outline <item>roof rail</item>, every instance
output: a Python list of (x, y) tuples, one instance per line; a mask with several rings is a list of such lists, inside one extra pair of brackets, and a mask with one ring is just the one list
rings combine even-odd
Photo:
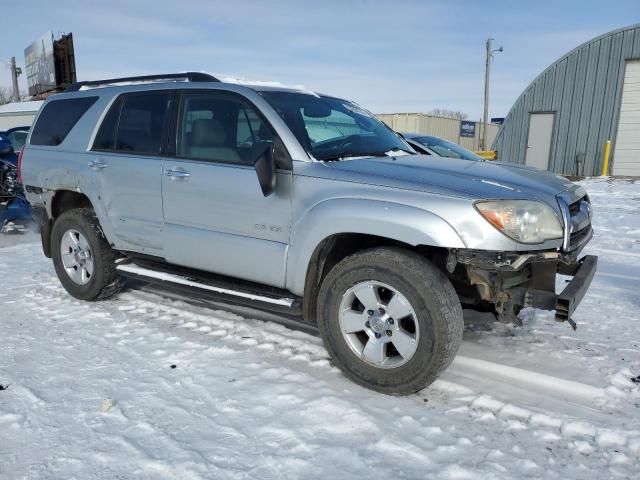
[(78, 91), (83, 87), (93, 87), (128, 82), (150, 82), (166, 80), (169, 81), (176, 81), (181, 80), (191, 82), (219, 82), (220, 80), (208, 74), (199, 72), (186, 72), (182, 73), (163, 74), (116, 78), (90, 81), (75, 82), (65, 89), (64, 93)]

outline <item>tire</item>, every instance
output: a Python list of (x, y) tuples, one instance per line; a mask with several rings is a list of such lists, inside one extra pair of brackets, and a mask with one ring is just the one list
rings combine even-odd
[[(447, 277), (429, 261), (416, 253), (398, 248), (385, 247), (362, 251), (344, 259), (331, 269), (322, 283), (317, 300), (318, 326), (325, 345), (335, 365), (339, 367), (349, 379), (367, 388), (390, 395), (407, 395), (420, 390), (435, 381), (452, 362), (461, 343), (464, 323), (461, 305), (456, 292)], [(360, 298), (365, 292), (375, 292), (381, 306), (377, 314), (370, 316), (373, 309), (367, 310)], [(357, 328), (362, 319), (366, 320), (363, 332), (343, 333)], [(410, 313), (397, 321), (390, 316), (400, 311), (399, 316)], [(378, 357), (380, 342), (388, 342), (382, 349), (382, 355)], [(376, 363), (379, 358), (384, 358), (381, 364)], [(373, 341), (371, 350), (366, 346)]]
[[(120, 291), (124, 284), (124, 280), (117, 275), (115, 262), (118, 257), (117, 253), (110, 247), (101, 229), (97, 218), (93, 210), (89, 208), (79, 208), (64, 212), (56, 219), (52, 229), (51, 238), (51, 250), (54, 266), (58, 277), (65, 290), (72, 296), (80, 300), (91, 301), (106, 299)], [(76, 266), (80, 266), (79, 262), (69, 250), (74, 246), (80, 246), (77, 239), (82, 239), (82, 245), (89, 248), (84, 248), (83, 267), (87, 273), (83, 279), (74, 279), (71, 275), (78, 276), (78, 268), (65, 268), (65, 261), (69, 265), (75, 262)], [(64, 261), (62, 248), (66, 248)], [(70, 236), (75, 237), (75, 241), (69, 240)]]

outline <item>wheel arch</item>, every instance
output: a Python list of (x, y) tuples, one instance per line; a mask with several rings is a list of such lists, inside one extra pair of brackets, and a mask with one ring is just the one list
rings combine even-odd
[(51, 193), (48, 201), (45, 201), (45, 206), (40, 208), (39, 212), (43, 212), (39, 216), (42, 247), (44, 255), (48, 258), (52, 258), (51, 243), (51, 235), (54, 222), (56, 218), (66, 211), (76, 208), (93, 208), (90, 199), (84, 194), (80, 192), (68, 189), (59, 189)]
[(55, 192), (51, 199), (50, 214), (51, 219), (54, 220), (63, 213), (68, 210), (76, 208), (94, 208), (88, 196), (81, 192), (75, 191), (74, 190), (60, 189)]
[[(42, 246), (45, 256), (51, 259), (51, 232), (56, 219), (63, 213), (72, 209), (83, 208), (91, 208), (100, 218), (100, 212), (96, 208), (90, 196), (77, 189), (60, 188), (50, 193), (45, 198), (46, 218), (41, 218), (41, 234)], [(106, 230), (102, 220), (99, 224), (103, 230)], [(109, 231), (104, 231), (105, 235), (108, 237)]]
[(324, 202), (311, 209), (292, 229), (292, 239), (287, 262), (287, 288), (294, 293), (304, 297), (304, 317), (311, 322), (315, 319), (315, 299), (322, 279), (333, 266), (345, 257), (362, 250), (379, 246), (392, 246), (421, 251), (424, 255), (439, 254), (451, 248), (464, 248), (464, 243), (450, 225), (440, 217), (430, 212), (414, 207), (387, 202), (352, 199), (337, 199)]

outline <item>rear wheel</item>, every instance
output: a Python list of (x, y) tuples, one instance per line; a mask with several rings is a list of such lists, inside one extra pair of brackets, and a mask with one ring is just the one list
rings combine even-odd
[(394, 248), (376, 248), (358, 253), (341, 261), (328, 274), (322, 284), (318, 298), (319, 328), (326, 346), (334, 362), (349, 378), (366, 387), (383, 393), (400, 395), (413, 393), (432, 383), (451, 363), (461, 342), (463, 326), (462, 310), (456, 292), (446, 276), (425, 258), (413, 252)]
[(93, 210), (86, 208), (68, 210), (57, 218), (53, 226), (51, 237), (53, 262), (58, 278), (67, 292), (75, 298), (88, 301), (104, 299), (113, 295), (121, 289), (124, 281), (117, 275), (115, 267), (116, 252), (112, 250), (103, 234)]

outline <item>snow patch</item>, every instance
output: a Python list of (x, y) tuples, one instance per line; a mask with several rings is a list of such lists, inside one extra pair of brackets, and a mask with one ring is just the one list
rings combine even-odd
[[(599, 270), (575, 317), (579, 325), (577, 333), (554, 321), (552, 313), (528, 310), (522, 328), (467, 324), (460, 359), (437, 382), (418, 394), (403, 398), (380, 395), (353, 384), (332, 366), (320, 339), (266, 321), (256, 313), (254, 320), (216, 308), (205, 308), (145, 290), (127, 291), (108, 301), (85, 304), (72, 298), (61, 289), (50, 261), (42, 256), (38, 236), (23, 235), (17, 244), (0, 247), (0, 277), (12, 280), (0, 290), (0, 383), (11, 387), (0, 392), (0, 447), (3, 478), (188, 478), (338, 478), (348, 480), (370, 477), (407, 479), (636, 478), (640, 467), (640, 387), (629, 380), (640, 375), (640, 327), (638, 304), (640, 256), (640, 243), (640, 182), (591, 180), (583, 183), (593, 200), (595, 237), (585, 252), (600, 255)], [(115, 403), (102, 413), (104, 399)]]

